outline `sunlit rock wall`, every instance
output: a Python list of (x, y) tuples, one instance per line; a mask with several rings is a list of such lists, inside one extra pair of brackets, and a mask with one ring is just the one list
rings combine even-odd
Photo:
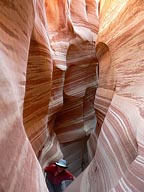
[[(95, 129), (96, 123), (95, 113), (93, 105), (96, 87), (96, 69), (97, 61), (95, 51), (95, 41), (97, 37), (98, 30), (97, 7), (95, 1), (68, 1), (64, 0), (60, 1), (39, 1), (41, 0), (20, 2), (16, 1), (0, 0), (0, 39), (1, 73), (0, 77), (1, 89), (0, 95), (1, 99), (0, 115), (1, 121), (0, 152), (2, 156), (0, 163), (1, 176), (0, 177), (0, 191), (8, 191), (13, 192), (26, 191), (47, 191), (41, 167), (43, 168), (47, 163), (57, 160), (63, 156), (68, 159), (69, 168), (77, 175), (84, 169), (88, 162), (85, 155), (87, 151), (86, 147), (87, 141), (92, 130)], [(73, 151), (72, 157), (68, 155)]]
[[(51, 59), (49, 55), (49, 47), (48, 38), (46, 34), (46, 17), (43, 1), (31, 1), (27, 0), (23, 1), (15, 0), (16, 1), (1, 0), (0, 3), (0, 119), (1, 123), (0, 128), (0, 172), (1, 170), (0, 179), (0, 192), (34, 192), (47, 191), (42, 171), (40, 165), (37, 160), (34, 150), (35, 150), (36, 154), (43, 144), (46, 137), (46, 130), (45, 126), (47, 121), (46, 119), (47, 109), (45, 105), (48, 105), (49, 95), (49, 91), (51, 83)], [(24, 110), (24, 125), (23, 122), (23, 108)], [(26, 94), (25, 105), (24, 103), (25, 92)]]
[(130, 0), (118, 1), (114, 0), (108, 1), (100, 0), (100, 21), (98, 37), (96, 44), (96, 52), (99, 64), (99, 83), (95, 98), (95, 108), (98, 120), (97, 128), (91, 139), (98, 141), (93, 146), (93, 148), (91, 156), (95, 155), (91, 163), (83, 173), (67, 188), (66, 192), (78, 191), (85, 192), (127, 192), (142, 192), (144, 187), (144, 117), (144, 96), (143, 92), (144, 70), (144, 24), (144, 0)]
[[(0, 163), (1, 174), (0, 179), (0, 191), (9, 192), (29, 191), (34, 192), (47, 191), (41, 167), (64, 156), (68, 161), (69, 169), (77, 176), (88, 164), (87, 154), (92, 162), (82, 174), (68, 187), (66, 191), (86, 192), (143, 191), (144, 184), (143, 147), (143, 80), (144, 76), (143, 67), (144, 58), (143, 53), (144, 48), (143, 39), (144, 34), (143, 19), (144, 2), (140, 0), (123, 0), (119, 1), (113, 0), (109, 1), (101, 0), (98, 8), (95, 1), (84, 0), (26, 1), (22, 2), (16, 1), (0, 0), (0, 55), (1, 59), (0, 76), (0, 116), (1, 120), (0, 151), (1, 156)], [(97, 9), (99, 10), (100, 24), (98, 29)], [(97, 90), (97, 78), (99, 78)]]
[[(62, 1), (50, 1), (45, 1), (46, 10), (48, 25), (48, 31), (52, 53), (53, 66), (52, 87), (48, 113), (48, 128), (52, 137), (56, 139), (55, 143), (53, 139), (53, 145), (51, 145), (51, 153), (47, 150), (49, 145), (46, 144), (41, 155), (41, 163), (43, 167), (48, 163), (58, 159), (56, 147), (56, 141), (59, 143), (62, 151), (62, 156), (67, 159), (70, 170), (77, 176), (84, 168), (87, 165), (88, 161), (85, 156), (87, 145), (87, 141), (92, 130), (94, 130), (96, 126), (96, 120), (94, 108), (94, 99), (96, 88), (96, 69), (97, 61), (95, 51), (95, 40), (97, 36), (98, 28), (98, 19), (96, 13), (97, 7), (95, 2), (80, 1), (68, 1), (64, 0)], [(73, 154), (69, 154), (73, 151)]]

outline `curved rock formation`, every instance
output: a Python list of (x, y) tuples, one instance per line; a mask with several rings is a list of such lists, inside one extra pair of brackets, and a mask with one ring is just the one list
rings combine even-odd
[[(77, 180), (64, 191), (71, 192), (75, 189), (75, 191), (96, 192), (135, 191), (143, 192), (144, 182), (144, 176), (143, 151), (144, 147), (143, 142), (143, 92), (142, 94), (143, 86), (143, 58), (144, 60), (143, 50), (144, 46), (143, 41), (143, 34), (144, 29), (142, 24), (144, 21), (142, 16), (143, 14), (144, 2), (135, 0), (131, 1), (100, 1), (100, 26), (98, 36), (96, 49), (99, 66), (99, 83), (95, 98), (95, 108), (98, 121), (96, 132), (90, 137), (93, 142), (95, 137), (97, 142), (93, 146), (93, 153), (94, 157), (92, 161), (85, 171), (81, 174)], [(75, 188), (78, 181), (79, 187)]]
[(0, 54), (1, 58), (0, 77), (0, 117), (1, 121), (0, 150), (1, 157), (0, 162), (0, 191), (5, 192), (48, 192), (44, 178), (43, 169), (48, 163), (53, 162), (63, 157), (68, 161), (69, 169), (77, 177), (73, 183), (66, 188), (65, 192), (127, 192), (142, 192), (144, 186), (143, 123), (143, 77), (144, 45), (143, 41), (144, 29), (143, 25), (144, 21), (143, 13), (144, 7), (144, 0), (123, 0), (119, 1), (113, 0), (108, 1), (104, 0), (44, 0), (18, 1), (0, 0)]
[[(46, 25), (44, 4), (39, 1), (28, 1), (30, 0), (22, 1), (17, 0), (13, 1), (3, 0), (0, 3), (0, 55), (1, 59), (0, 76), (0, 117), (1, 123), (0, 146), (0, 152), (1, 156), (0, 163), (0, 168), (1, 172), (0, 179), (0, 191), (4, 192), (8, 191), (12, 192), (41, 191), (46, 192), (47, 190), (40, 165), (37, 160), (34, 150), (37, 153), (44, 141), (46, 133), (46, 129), (44, 126), (47, 120), (43, 115), (44, 112), (46, 117), (45, 105), (41, 112), (37, 111), (41, 96), (43, 99), (42, 105), (48, 102), (48, 98), (51, 81), (50, 72), (50, 64), (51, 60), (49, 56), (49, 47), (48, 38), (41, 29), (45, 29)], [(26, 91), (26, 96), (25, 105), (24, 103), (25, 89)], [(23, 122), (23, 108), (24, 110), (24, 125)], [(43, 94), (45, 89), (47, 97)], [(45, 86), (42, 88), (42, 80)], [(34, 118), (36, 114), (38, 118)], [(27, 60), (28, 62), (28, 70), (27, 67)], [(38, 72), (39, 74), (39, 80), (38, 77)], [(39, 85), (39, 90), (37, 84)]]
[[(94, 41), (96, 37), (99, 26), (92, 23), (92, 18), (97, 21), (98, 20), (95, 13), (96, 7), (96, 3), (89, 4), (88, 2), (80, 1), (57, 1), (53, 2), (45, 1), (48, 24), (48, 29), (52, 51), (53, 67), (53, 80), (51, 96), (49, 105), (48, 120), (48, 127), (51, 133), (51, 138), (54, 137), (58, 139), (63, 155), (68, 161), (70, 170), (77, 176), (84, 168), (88, 162), (85, 157), (86, 146), (86, 142), (91, 132), (96, 127), (95, 113), (93, 105), (96, 87), (96, 70), (97, 60), (95, 52), (95, 46)], [(41, 156), (41, 162), (42, 168), (51, 161), (56, 161), (59, 157), (52, 148), (56, 146), (54, 142), (50, 149), (50, 154), (47, 145), (46, 145)], [(78, 7), (81, 7), (80, 11), (76, 14)], [(86, 7), (89, 8), (89, 15), (86, 9)], [(70, 155), (72, 149), (74, 155)]]

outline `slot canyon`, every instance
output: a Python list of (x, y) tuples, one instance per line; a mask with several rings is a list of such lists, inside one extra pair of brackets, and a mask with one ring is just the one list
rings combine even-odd
[(76, 178), (65, 188), (64, 192), (144, 192), (144, 67), (144, 0), (19, 0), (0, 0), (0, 119), (1, 123), (0, 127), (0, 192), (48, 192), (45, 180), (44, 168), (49, 164), (57, 161), (62, 158), (67, 159), (68, 169)]

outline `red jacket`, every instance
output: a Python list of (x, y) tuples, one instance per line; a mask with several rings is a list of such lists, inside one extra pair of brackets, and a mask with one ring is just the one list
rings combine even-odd
[(59, 184), (63, 181), (66, 180), (73, 180), (74, 178), (72, 174), (68, 171), (65, 169), (60, 173), (58, 173), (59, 174), (55, 176), (56, 171), (57, 172), (57, 168), (56, 164), (52, 164), (48, 166), (43, 170), (47, 173), (47, 178), (51, 183), (55, 184)]

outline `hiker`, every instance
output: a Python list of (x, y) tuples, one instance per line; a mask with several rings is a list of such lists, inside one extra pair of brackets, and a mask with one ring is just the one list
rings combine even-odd
[(66, 180), (74, 180), (75, 177), (67, 170), (66, 169), (68, 168), (66, 160), (62, 159), (61, 158), (58, 162), (48, 165), (50, 166), (45, 167), (44, 172), (45, 170), (46, 176), (46, 183), (49, 190), (49, 192), (61, 192), (62, 190), (62, 182)]

